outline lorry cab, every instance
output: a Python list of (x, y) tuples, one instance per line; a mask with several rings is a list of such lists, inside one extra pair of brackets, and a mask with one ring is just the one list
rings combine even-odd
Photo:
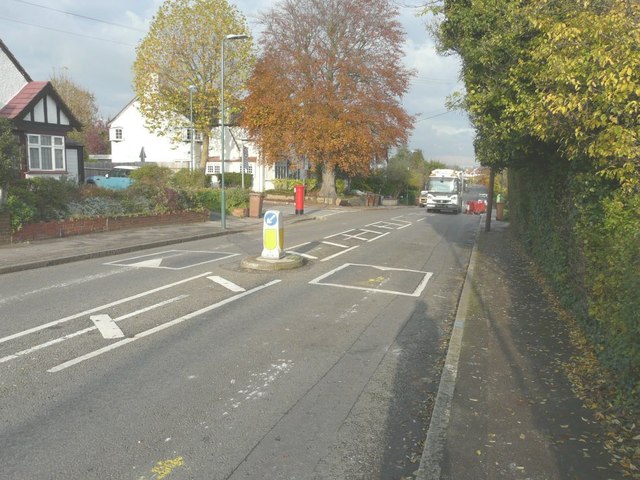
[(462, 197), (464, 186), (463, 172), (453, 170), (441, 169), (432, 172), (426, 185), (420, 196), (420, 206), (426, 207), (427, 211), (451, 211), (457, 214), (461, 212), (463, 208)]

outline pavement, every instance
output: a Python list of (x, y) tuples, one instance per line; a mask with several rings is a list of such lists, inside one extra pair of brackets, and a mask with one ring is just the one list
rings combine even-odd
[[(262, 227), (263, 218), (226, 216), (226, 229), (222, 230), (219, 218), (213, 221), (174, 225), (166, 225), (154, 227), (106, 232), (7, 245), (0, 245), (0, 275), (13, 272), (114, 255), (219, 236)], [(292, 204), (264, 203), (263, 210), (274, 209), (281, 210), (286, 222), (307, 220), (323, 214), (328, 208), (322, 205), (305, 208), (304, 215), (295, 215), (295, 208)]]
[[(568, 479), (603, 480), (624, 478), (612, 465), (612, 456), (603, 448), (606, 436), (592, 414), (574, 394), (561, 365), (571, 359), (572, 352), (567, 330), (532, 273), (528, 261), (520, 254), (505, 222), (492, 221), (491, 232), (485, 232), (483, 219), (458, 307), (441, 380), (419, 469), (415, 473), (415, 480), (480, 480), (485, 479), (560, 480)], [(0, 246), (0, 274), (99, 257), (261, 228), (262, 219), (227, 217), (227, 228), (223, 232), (218, 221), (101, 233), (21, 244)], [(296, 216), (292, 205), (264, 205), (265, 209), (277, 208), (283, 212), (286, 223), (324, 215), (325, 207), (305, 208), (305, 216)]]
[(586, 408), (573, 392), (564, 367), (574, 354), (567, 329), (532, 272), (530, 262), (520, 252), (506, 222), (492, 221), (490, 232), (485, 232), (483, 218), (461, 296), (421, 461), (415, 480), (497, 480), (501, 479), (544, 480), (602, 480), (623, 478), (623, 474), (613, 466), (613, 459), (603, 446), (609, 438), (595, 419), (594, 412)]

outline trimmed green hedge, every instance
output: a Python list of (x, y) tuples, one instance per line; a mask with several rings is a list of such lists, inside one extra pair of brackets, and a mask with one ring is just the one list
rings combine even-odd
[(510, 212), (513, 229), (540, 266), (555, 289), (564, 306), (572, 311), (587, 336), (594, 344), (603, 365), (612, 373), (611, 377), (623, 395), (619, 402), (640, 409), (640, 193), (623, 192), (613, 183), (593, 174), (576, 163), (570, 163), (559, 158), (549, 158), (529, 167), (509, 169)]

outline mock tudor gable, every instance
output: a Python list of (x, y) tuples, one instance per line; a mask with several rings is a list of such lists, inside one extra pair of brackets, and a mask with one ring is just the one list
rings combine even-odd
[(11, 121), (22, 150), (21, 171), (26, 175), (53, 174), (59, 176), (68, 174), (66, 156), (66, 134), (73, 129), (80, 129), (82, 126), (55, 90), (49, 81), (33, 81), (11, 53), (4, 43), (0, 40), (0, 91), (0, 116)]

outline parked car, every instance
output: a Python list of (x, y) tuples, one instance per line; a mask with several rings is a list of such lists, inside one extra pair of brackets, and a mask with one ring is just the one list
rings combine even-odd
[(116, 190), (120, 190), (128, 188), (133, 183), (133, 179), (130, 178), (130, 173), (140, 167), (134, 166), (117, 166), (112, 168), (109, 172), (104, 175), (97, 175), (91, 176), (86, 179), (86, 184), (93, 185), (108, 189)]

